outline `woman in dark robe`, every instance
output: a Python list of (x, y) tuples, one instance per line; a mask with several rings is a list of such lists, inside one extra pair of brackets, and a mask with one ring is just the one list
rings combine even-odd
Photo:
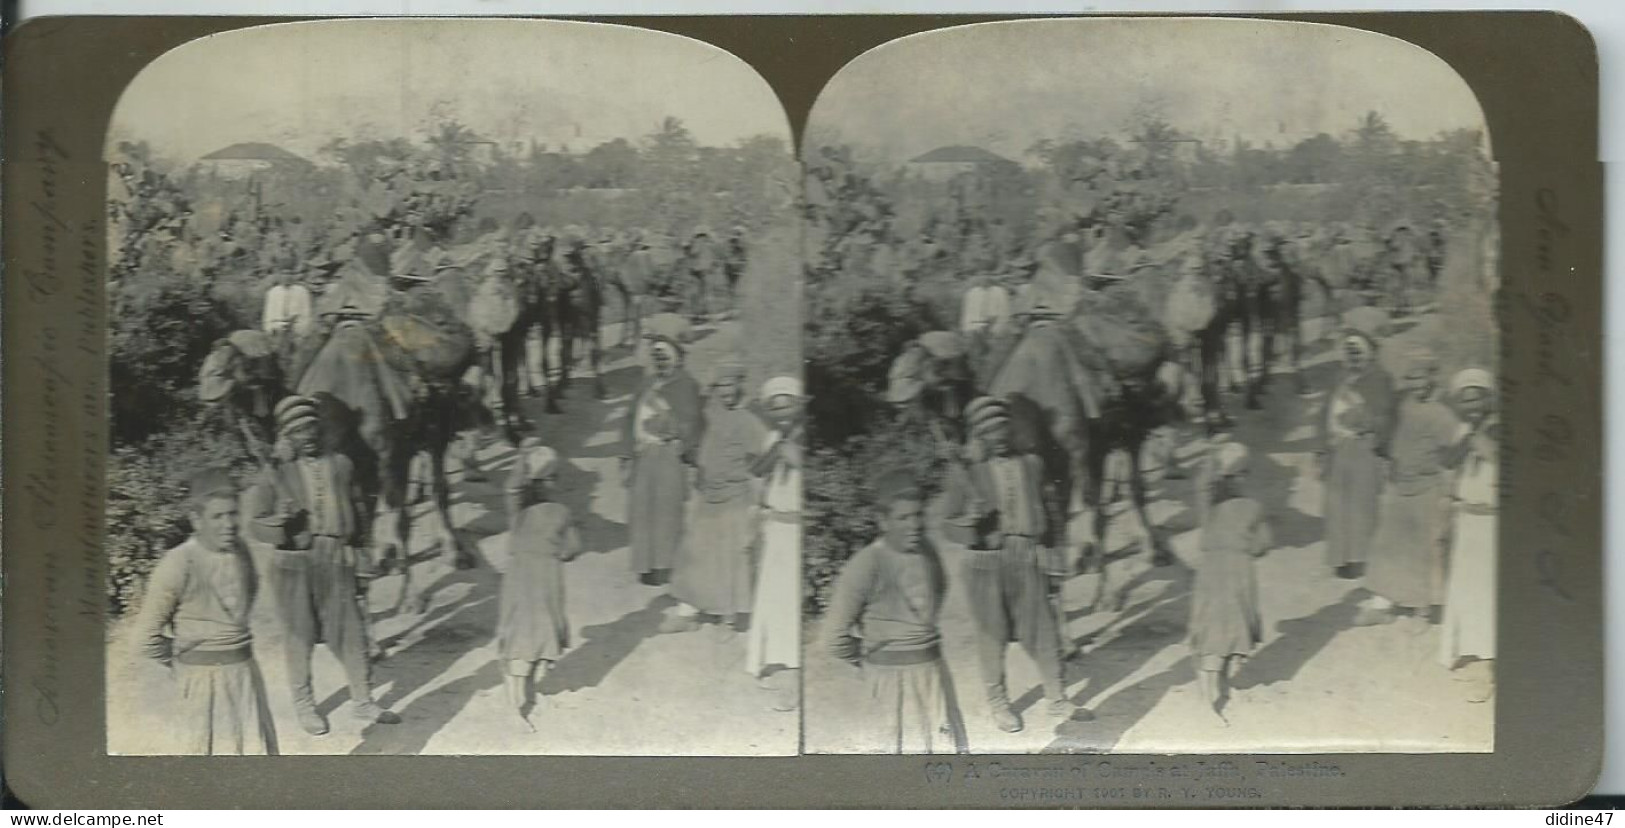
[(649, 349), (653, 373), (638, 391), (626, 420), (621, 464), (627, 487), (632, 571), (646, 584), (657, 585), (668, 579), (683, 541), (686, 503), (689, 489), (688, 472), (702, 428), (699, 385), (682, 366), (683, 351), (674, 338), (663, 334), (652, 334)]
[(1379, 323), (1351, 313), (1342, 340), (1342, 373), (1327, 397), (1320, 421), (1321, 450), (1320, 457), (1324, 494), (1324, 518), (1327, 562), (1341, 578), (1357, 577), (1355, 568), (1364, 564), (1378, 524), (1378, 502), (1383, 480), (1383, 465), (1393, 421), (1394, 395), (1392, 379), (1377, 361)]
[(698, 443), (694, 489), (682, 553), (672, 575), (671, 594), (679, 602), (660, 628), (665, 633), (686, 632), (700, 627), (701, 615), (742, 628), (739, 616), (750, 611), (752, 581), (751, 556), (755, 534), (756, 485), (752, 470), (768, 431), (758, 416), (742, 405), (745, 367), (735, 361), (717, 367), (706, 412), (704, 433)]
[(1431, 607), (1442, 603), (1443, 557), (1450, 478), (1446, 462), (1460, 422), (1437, 392), (1438, 359), (1429, 351), (1420, 350), (1412, 354), (1397, 412), (1384, 490), (1379, 509), (1379, 527), (1370, 555), (1364, 584), (1373, 595), (1363, 603), (1354, 623), (1361, 625), (1386, 624), (1405, 614), (1413, 618), (1413, 632), (1424, 629)]

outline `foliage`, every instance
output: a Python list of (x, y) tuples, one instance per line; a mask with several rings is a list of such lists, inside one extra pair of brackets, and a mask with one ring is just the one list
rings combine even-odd
[[(776, 330), (795, 327), (795, 305), (759, 289), (800, 266), (795, 234), (767, 226), (767, 218), (783, 214), (793, 196), (794, 162), (782, 140), (762, 135), (728, 147), (704, 147), (674, 118), (641, 141), (616, 139), (579, 154), (538, 146), (504, 149), (452, 119), (440, 118), (421, 137), (330, 141), (319, 153), (320, 164), (290, 166), (243, 179), (170, 166), (142, 142), (121, 142), (110, 209), (110, 239), (112, 451), (107, 537), (113, 613), (131, 608), (146, 575), (161, 554), (185, 538), (184, 481), (205, 464), (245, 464), (243, 443), (197, 397), (198, 368), (216, 341), (236, 330), (257, 327), (268, 275), (349, 256), (348, 245), (359, 232), (378, 231), (397, 236), (418, 225), (444, 240), (474, 217), (508, 221), (527, 210), (545, 226), (590, 225), (646, 229), (671, 235), (669, 247), (704, 223), (719, 235), (737, 224), (747, 229), (754, 252), (742, 302), (771, 311)], [(763, 373), (795, 372), (801, 363), (795, 346), (755, 353)]]
[(927, 330), (952, 329), (969, 276), (1020, 273), (1043, 243), (1064, 232), (1083, 231), (1088, 245), (1103, 237), (1112, 245), (1144, 244), (1221, 221), (1348, 223), (1383, 239), (1394, 219), (1447, 219), (1446, 251), (1438, 298), (1440, 359), (1450, 366), (1495, 364), (1494, 268), (1481, 241), (1494, 228), (1495, 170), (1482, 151), (1479, 132), (1459, 129), (1424, 141), (1402, 140), (1379, 113), (1370, 112), (1340, 135), (1320, 134), (1286, 147), (1196, 142), (1154, 113), (1143, 114), (1125, 141), (1107, 136), (1036, 141), (1027, 151), (1028, 167), (994, 164), (941, 181), (861, 162), (851, 146), (816, 144), (805, 153), (807, 268), (804, 339), (810, 394), (810, 456), (806, 480), (805, 603), (809, 615), (823, 612), (831, 582), (848, 556), (874, 539), (877, 530), (868, 482), (879, 470), (908, 464), (934, 482), (941, 470), (925, 429), (903, 424), (883, 398), (890, 363), (908, 342)]
[(245, 325), (248, 320), (232, 310), (210, 283), (196, 276), (154, 265), (137, 277), (115, 265), (113, 277), (114, 302), (110, 348), (110, 383), (114, 445), (127, 446), (142, 442), (165, 427), (164, 421), (186, 420), (201, 407), (195, 391), (199, 366), (216, 340)]
[(821, 615), (828, 605), (833, 583), (846, 559), (879, 537), (878, 512), (871, 485), (881, 471), (896, 468), (910, 468), (929, 492), (940, 476), (939, 462), (927, 437), (895, 420), (879, 425), (873, 433), (857, 436), (832, 447), (815, 447), (809, 456), (804, 479), (804, 612), (810, 617)]
[(106, 513), (106, 547), (108, 558), (109, 611), (116, 617), (137, 610), (145, 579), (164, 552), (184, 541), (190, 532), (185, 503), (187, 478), (206, 467), (231, 467), (243, 481), (252, 467), (240, 441), (217, 420), (200, 418), (152, 436), (139, 444), (116, 447), (110, 459)]

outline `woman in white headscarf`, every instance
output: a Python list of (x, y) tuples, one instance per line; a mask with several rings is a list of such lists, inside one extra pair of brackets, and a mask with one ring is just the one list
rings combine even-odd
[(799, 705), (800, 629), (801, 579), (801, 495), (803, 456), (802, 442), (804, 397), (799, 379), (780, 375), (765, 382), (760, 394), (773, 427), (753, 470), (764, 479), (761, 550), (747, 646), (746, 670), (762, 681), (769, 666), (784, 668), (762, 687), (777, 694), (775, 709), (788, 712)]
[(622, 460), (623, 478), (628, 486), (628, 516), (632, 569), (649, 586), (665, 582), (676, 560), (683, 538), (688, 491), (687, 466), (692, 464), (694, 450), (702, 430), (701, 397), (697, 382), (682, 366), (683, 350), (672, 336), (651, 334), (649, 350), (653, 373), (637, 393), (625, 425)]
[(1327, 562), (1340, 577), (1355, 578), (1355, 566), (1363, 566), (1377, 528), (1378, 504), (1382, 483), (1382, 458), (1386, 455), (1392, 427), (1393, 411), (1393, 382), (1378, 360), (1378, 341), (1383, 321), (1371, 315), (1351, 313), (1342, 338), (1343, 368), (1339, 379), (1330, 392), (1320, 420), (1320, 458), (1325, 496), (1323, 508)]
[(1464, 680), (1481, 679), (1470, 701), (1483, 702), (1493, 696), (1492, 665), (1496, 653), (1497, 521), (1499, 493), (1499, 424), (1495, 412), (1495, 385), (1493, 376), (1483, 369), (1471, 368), (1458, 372), (1450, 383), (1451, 399), (1462, 419), (1456, 451), (1456, 477), (1452, 501), (1452, 527), (1441, 637), (1440, 661), (1453, 671), (1471, 664), (1473, 669), (1460, 671)]

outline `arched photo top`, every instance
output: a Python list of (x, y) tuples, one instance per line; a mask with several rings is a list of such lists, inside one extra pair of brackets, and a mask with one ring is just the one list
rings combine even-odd
[(699, 146), (733, 146), (757, 136), (771, 136), (791, 147), (789, 123), (773, 90), (748, 64), (722, 49), (687, 37), (611, 24), (554, 21), (393, 19), (318, 21), (267, 25), (217, 34), (182, 45), (156, 59), (131, 82), (114, 109), (103, 157), (114, 162), (122, 144), (144, 142), (175, 165), (186, 166), (219, 152), (224, 160), (291, 162), (290, 155), (320, 164), (323, 148), (337, 136), (352, 141), (401, 137), (430, 128), (435, 121), (456, 120), (481, 138), (480, 151), (541, 148), (583, 151), (616, 138), (656, 134), (669, 117), (678, 120)]
[(1200, 18), (1071, 18), (974, 24), (912, 35), (871, 49), (842, 68), (820, 93), (809, 117), (805, 153), (825, 144), (846, 143), (881, 165), (905, 164), (937, 149), (971, 146), (1018, 161), (1033, 148), (1033, 135), (1062, 140), (1076, 136), (1129, 136), (1149, 115), (1168, 123), (1192, 144), (1290, 147), (1323, 134), (1338, 137), (1357, 130), (1373, 112), (1397, 141), (1426, 141), (1461, 129), (1479, 132), (1480, 151), (1489, 156), (1488, 131), (1480, 104), (1467, 83), (1449, 64), (1426, 49), (1395, 37), (1337, 25), (1283, 21)]

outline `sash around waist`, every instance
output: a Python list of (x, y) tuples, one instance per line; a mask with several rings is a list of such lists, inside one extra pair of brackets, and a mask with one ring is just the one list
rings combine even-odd
[(246, 643), (237, 647), (226, 649), (192, 649), (182, 652), (175, 656), (175, 661), (191, 666), (223, 666), (240, 663), (252, 659), (252, 646)]
[(940, 660), (941, 656), (940, 646), (934, 644), (926, 647), (911, 649), (880, 649), (865, 655), (865, 661), (870, 664), (880, 666), (905, 666), (929, 663)]

